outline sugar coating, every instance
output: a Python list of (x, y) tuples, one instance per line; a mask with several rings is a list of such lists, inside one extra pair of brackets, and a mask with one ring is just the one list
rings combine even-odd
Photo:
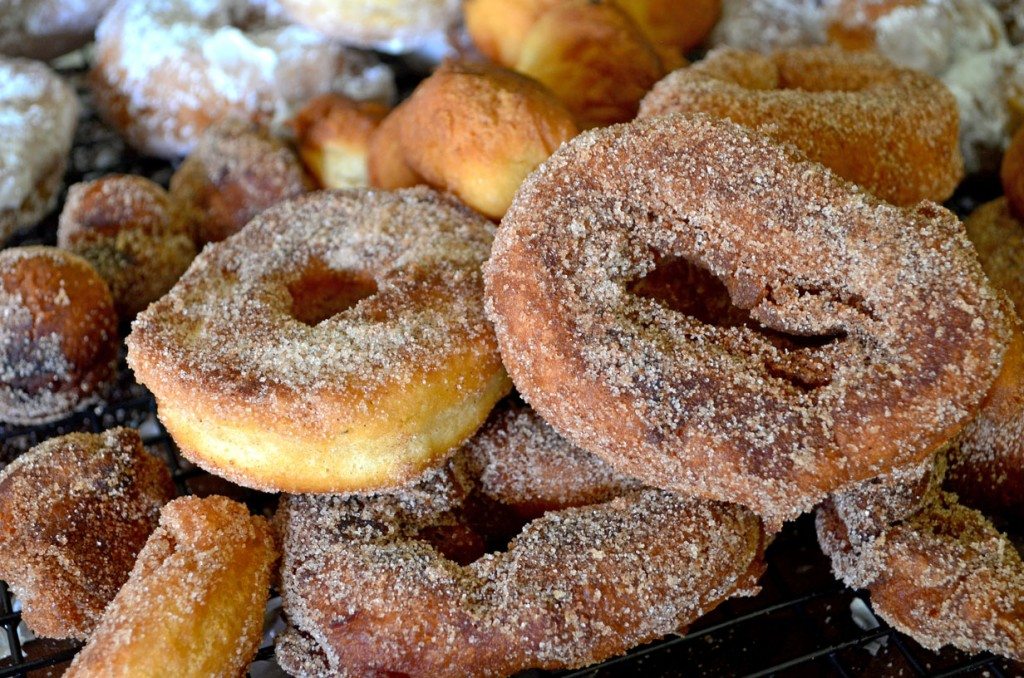
[[(836, 489), (922, 459), (943, 445), (968, 421), (994, 378), (1010, 333), (1006, 320), (956, 217), (931, 202), (904, 209), (882, 203), (824, 169), (729, 122), (676, 114), (584, 134), (563, 147), (524, 183), (500, 228), (486, 270), (487, 302), (505, 364), (522, 396), (560, 433), (625, 473), (655, 485), (710, 498), (741, 502), (775, 522), (796, 516)], [(724, 284), (733, 305), (749, 314), (749, 324), (718, 327), (631, 292), (628, 285), (652, 272), (659, 258), (679, 258), (707, 270)], [(788, 335), (793, 344), (775, 342), (776, 334)], [(802, 347), (800, 337), (820, 338)]]
[(38, 62), (0, 57), (0, 243), (19, 228), (33, 224), (53, 207), (70, 150), (77, 121), (79, 106), (75, 93), (48, 67)]
[(829, 6), (837, 4), (839, 0), (723, 0), (721, 17), (710, 35), (709, 43), (714, 46), (722, 45), (765, 52), (780, 48), (823, 44), (826, 39), (824, 23)]
[(104, 609), (128, 577), (136, 556), (157, 523), (160, 507), (176, 494), (166, 464), (146, 453), (135, 430), (119, 428), (99, 434), (70, 434), (48, 440), (16, 459), (0, 473), (0, 578), (8, 582), (25, 606), (24, 619), (36, 633), (48, 637), (85, 639), (97, 623)]

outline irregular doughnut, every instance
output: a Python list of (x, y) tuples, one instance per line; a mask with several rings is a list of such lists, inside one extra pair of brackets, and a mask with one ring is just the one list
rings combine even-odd
[(0, 138), (4, 139), (0, 147), (0, 244), (18, 229), (36, 224), (54, 206), (64, 173), (76, 126), (79, 106), (75, 94), (56, 74), (43, 64), (26, 60), (0, 58)]
[(250, 516), (245, 506), (224, 497), (214, 496), (203, 499), (187, 496), (168, 503), (160, 513), (159, 528), (148, 538), (129, 577), (107, 609), (83, 650), (77, 655), (64, 676), (178, 676), (182, 678), (243, 675), (260, 643), (271, 569), (277, 557), (269, 527), (263, 518)]
[(475, 431), (510, 385), (497, 352), (492, 328), (484, 317), (481, 265), (489, 252), (493, 230), (488, 222), (455, 201), (424, 188), (389, 193), (357, 190), (316, 193), (277, 205), (261, 214), (236, 236), (205, 249), (170, 293), (139, 316), (128, 339), (128, 360), (137, 378), (155, 393), (160, 417), (185, 455), (213, 472), (250, 487), (298, 492), (362, 490), (401, 485), (435, 466)]
[[(0, 54), (46, 60), (62, 55), (86, 44), (92, 39), (95, 28), (113, 0), (77, 0), (73, 2), (58, 0), (0, 0)], [(5, 79), (0, 75), (0, 83)]]
[(81, 256), (93, 266), (109, 286), (119, 317), (131, 318), (169, 290), (195, 257), (196, 248), (189, 233), (184, 213), (163, 188), (144, 177), (116, 174), (71, 186), (61, 213), (57, 236), (59, 246)]
[(957, 504), (956, 494), (942, 493), (912, 517), (892, 523), (877, 536), (864, 536), (847, 528), (841, 513), (828, 503), (817, 514), (818, 537), (824, 552), (832, 558), (834, 573), (851, 587), (868, 589), (874, 611), (898, 630), (908, 634), (924, 647), (935, 650), (948, 644), (970, 653), (988, 651), (1024, 661), (1024, 564), (1010, 540), (995, 529), (981, 513)]
[[(499, 229), (486, 270), (487, 302), (505, 365), (522, 396), (565, 437), (600, 456), (621, 472), (667, 489), (750, 506), (773, 523), (797, 516), (840, 487), (919, 461), (945, 445), (974, 414), (996, 373), (1008, 339), (1008, 325), (955, 216), (930, 202), (903, 210), (880, 202), (821, 167), (728, 121), (675, 115), (583, 134), (560, 150), (526, 181)], [(707, 270), (724, 284), (744, 324), (719, 326), (631, 289), (635, 282), (684, 261)]]
[(422, 50), (432, 52), (445, 43), (447, 33), (459, 20), (460, 0), (281, 0), (282, 5), (294, 20), (346, 44), (397, 54)]
[(166, 463), (146, 453), (136, 431), (119, 427), (100, 434), (76, 433), (50, 439), (16, 459), (0, 473), (0, 579), (7, 581), (24, 605), (23, 618), (36, 634), (57, 638), (87, 638), (105, 608), (125, 582), (149, 534), (156, 528), (160, 507), (176, 495)]
[[(533, 667), (551, 670), (584, 666), (681, 629), (728, 597), (753, 593), (762, 570), (764, 536), (758, 519), (740, 507), (688, 499), (653, 489), (625, 490), (620, 496), (601, 503), (550, 512), (528, 524), (502, 551), (487, 554), (465, 565), (450, 561), (424, 536), (432, 527), (456, 524), (476, 481), (457, 456), (445, 469), (433, 472), (409, 490), (366, 496), (286, 496), (276, 516), (283, 552), (281, 593), (290, 627), (279, 639), (276, 654), (284, 670), (303, 676), (400, 674), (414, 676), (505, 676)], [(584, 458), (562, 442), (550, 448), (548, 466), (570, 470)], [(513, 449), (503, 455), (527, 474), (530, 466), (515, 463)]]
[(894, 66), (882, 58), (869, 53), (846, 53), (833, 49), (815, 48), (781, 51), (768, 56), (729, 49), (714, 50), (702, 61), (666, 76), (641, 102), (639, 118), (648, 118), (675, 112), (704, 113), (729, 119), (799, 148), (812, 160), (823, 163), (840, 176), (861, 185), (887, 201), (906, 206), (927, 199), (942, 201), (950, 196), (964, 173), (957, 140), (958, 123), (956, 102), (942, 83), (924, 74)]
[(368, 186), (367, 156), (371, 137), (389, 111), (385, 106), (372, 102), (358, 102), (339, 95), (325, 95), (312, 99), (296, 116), (290, 123), (296, 135), (299, 153), (306, 167), (316, 178), (322, 188), (356, 188)]
[(84, 259), (59, 249), (46, 247), (21, 247), (0, 250), (0, 421), (18, 424), (35, 424), (56, 420), (95, 402), (113, 379), (118, 349), (117, 317), (109, 290), (101, 277)]
[(399, 123), (400, 144), (404, 159), (410, 168), (433, 186), (450, 191), (479, 212), (496, 219), (503, 215), (523, 179), (564, 142), (576, 134), (577, 128), (569, 111), (545, 88), (534, 81), (509, 71), (481, 64), (447, 62), (421, 83), (403, 106)]
[(187, 155), (206, 126), (230, 115), (268, 123), (316, 95), (335, 90), (357, 99), (389, 100), (393, 93), (392, 72), (369, 55), (346, 49), (308, 29), (287, 24), (276, 0), (118, 0), (97, 29), (96, 53), (92, 81), (98, 112), (136, 147), (146, 153), (169, 158)]
[(1024, 317), (1024, 224), (1010, 212), (1008, 198), (1000, 198), (976, 208), (964, 222), (967, 234), (975, 248), (984, 271), (995, 287), (1005, 291), (1013, 302), (1018, 316)]
[(309, 192), (314, 187), (295, 153), (283, 142), (258, 125), (235, 118), (228, 118), (212, 124), (201, 136), (195, 147), (171, 178), (170, 194), (186, 211), (194, 239), (199, 246), (224, 239), (241, 229), (256, 215), (277, 202)]

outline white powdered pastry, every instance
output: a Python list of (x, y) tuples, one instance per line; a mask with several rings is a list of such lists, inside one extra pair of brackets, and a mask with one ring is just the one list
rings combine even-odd
[(52, 208), (66, 164), (77, 122), (78, 102), (73, 90), (45, 65), (28, 60), (0, 58), (0, 242), (19, 228), (33, 224)]
[(714, 46), (724, 45), (763, 52), (781, 48), (822, 44), (826, 42), (825, 21), (827, 10), (839, 0), (723, 0), (721, 18), (710, 36), (710, 44)]
[(288, 24), (276, 0), (119, 0), (105, 17), (97, 31), (96, 102), (101, 113), (125, 134), (132, 144), (147, 153), (167, 157), (188, 154), (202, 130), (216, 120), (231, 115), (273, 124), (290, 116), (294, 108), (317, 94), (336, 91), (356, 99), (390, 100), (394, 91), (392, 72), (372, 56), (346, 48), (309, 29)]
[(45, 59), (50, 59), (80, 47), (91, 40), (95, 27), (114, 0), (0, 0), (0, 54)]
[(1011, 43), (1016, 45), (1024, 42), (1024, 2), (1021, 0), (988, 0), (989, 3), (998, 10), (1002, 19)]

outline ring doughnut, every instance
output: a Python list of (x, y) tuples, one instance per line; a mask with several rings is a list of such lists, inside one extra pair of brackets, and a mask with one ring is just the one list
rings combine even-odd
[[(657, 487), (749, 506), (773, 524), (797, 516), (837, 489), (923, 459), (945, 445), (972, 417), (996, 375), (1010, 329), (955, 216), (930, 202), (903, 209), (882, 203), (801, 156), (725, 120), (674, 115), (586, 133), (564, 146), (525, 182), (499, 229), (486, 270), (487, 305), (504, 362), (519, 392), (558, 432), (622, 472)], [(720, 280), (745, 324), (720, 326), (630, 288), (638, 281), (689, 262)]]
[(43, 64), (22, 59), (7, 59), (0, 57), (0, 138), (4, 139), (0, 153), (0, 244), (17, 230), (37, 223), (55, 204), (68, 159), (76, 127), (79, 107), (76, 95), (60, 77)]
[[(620, 487), (615, 498), (574, 508), (555, 510), (531, 522), (501, 552), (485, 554), (463, 565), (448, 558), (430, 541), (431, 528), (459, 523), (473, 493), (490, 477), (492, 496), (513, 495), (518, 484), (499, 472), (473, 476), (462, 454), (409, 489), (368, 496), (313, 495), (283, 497), (276, 521), (283, 550), (281, 591), (290, 627), (279, 639), (276, 653), (283, 668), (298, 676), (348, 675), (502, 676), (533, 667), (553, 670), (587, 665), (682, 628), (729, 596), (751, 594), (762, 571), (764, 537), (759, 520), (741, 507), (689, 499), (652, 489)], [(562, 468), (571, 478), (578, 463), (593, 469), (595, 463), (550, 432), (536, 415), (513, 413), (510, 429), (500, 421), (482, 431), (491, 463), (533, 477)], [(538, 444), (547, 448), (545, 467), (537, 472), (516, 457), (517, 447)], [(556, 503), (563, 497), (540, 490)]]
[(902, 206), (928, 199), (941, 202), (950, 196), (964, 174), (958, 143), (958, 117), (956, 101), (940, 81), (919, 72), (898, 68), (877, 55), (820, 48), (786, 50), (767, 55), (724, 48), (711, 51), (704, 60), (668, 75), (641, 101), (640, 119), (673, 113), (703, 113), (728, 119), (795, 146), (842, 177), (868, 189), (882, 199)]
[(297, 492), (334, 492), (402, 485), (436, 465), (475, 431), (511, 385), (498, 356), (492, 329), (483, 314), (482, 264), (489, 251), (494, 227), (455, 200), (421, 187), (392, 193), (361, 190), (314, 193), (269, 208), (230, 239), (206, 247), (173, 290), (137, 317), (128, 340), (128, 360), (137, 378), (155, 393), (160, 418), (184, 454), (207, 470), (249, 487)]
[(148, 154), (169, 158), (187, 155), (204, 129), (217, 120), (234, 116), (269, 124), (316, 95), (336, 91), (358, 99), (389, 100), (393, 94), (392, 71), (367, 54), (346, 49), (308, 29), (287, 24), (275, 0), (118, 0), (105, 16), (97, 30), (95, 65), (91, 76), (97, 109), (104, 119), (123, 134), (134, 147)]
[(98, 622), (103, 611), (126, 580), (149, 534), (156, 528), (160, 508), (176, 494), (166, 463), (145, 451), (137, 431), (121, 428), (98, 434), (75, 433), (48, 440), (19, 457), (0, 472), (0, 578), (9, 583), (24, 605), (23, 618), (36, 634), (54, 638), (86, 638)]

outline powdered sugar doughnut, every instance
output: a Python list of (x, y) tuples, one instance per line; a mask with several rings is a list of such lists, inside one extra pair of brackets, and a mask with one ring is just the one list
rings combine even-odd
[(104, 13), (115, 0), (0, 0), (0, 54), (28, 57), (38, 59), (49, 59), (71, 51), (92, 40), (94, 30)]
[(266, 123), (289, 118), (292, 109), (313, 96), (330, 91), (338, 91), (356, 99), (389, 99), (393, 93), (392, 73), (369, 55), (341, 47), (307, 28), (287, 25), (275, 0), (119, 0), (104, 18), (97, 31), (96, 65), (92, 74), (98, 111), (140, 150), (164, 157), (182, 156), (190, 150), (199, 134), (211, 123), (230, 114)]
[(33, 225), (53, 207), (66, 165), (76, 126), (79, 107), (75, 94), (55, 73), (41, 63), (20, 59), (0, 59), (0, 174), (0, 243), (19, 228)]
[(723, 0), (721, 17), (711, 34), (709, 41), (712, 46), (726, 45), (738, 48), (765, 52), (780, 48), (823, 44), (825, 40), (825, 21), (827, 8), (838, 0)]

